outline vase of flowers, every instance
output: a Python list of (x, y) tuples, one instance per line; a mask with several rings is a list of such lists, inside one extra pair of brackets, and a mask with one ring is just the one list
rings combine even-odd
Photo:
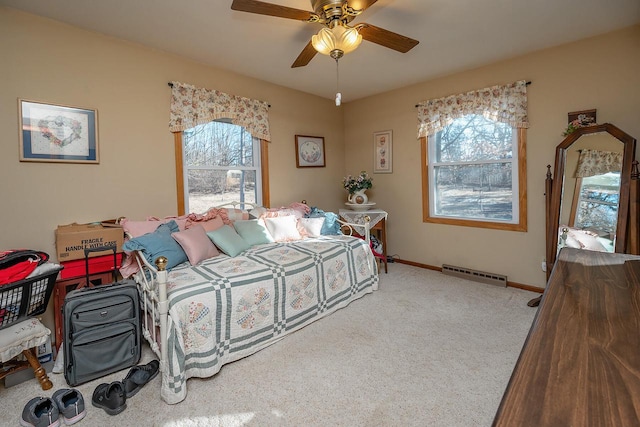
[(368, 197), (366, 194), (366, 190), (362, 189), (363, 190), (358, 190), (354, 193), (349, 195), (348, 198), (348, 202), (354, 204), (364, 204), (368, 203)]
[(343, 188), (347, 190), (349, 194), (348, 198), (348, 202), (354, 204), (364, 204), (368, 203), (368, 198), (366, 194), (366, 190), (372, 188), (372, 178), (368, 175), (366, 171), (361, 171), (359, 175), (355, 176), (349, 175), (343, 179)]

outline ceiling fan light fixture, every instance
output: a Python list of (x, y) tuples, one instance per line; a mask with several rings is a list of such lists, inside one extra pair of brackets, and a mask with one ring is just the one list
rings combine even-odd
[(338, 24), (330, 28), (326, 27), (321, 29), (316, 35), (312, 36), (312, 45), (319, 53), (330, 56), (336, 59), (334, 55), (337, 55), (337, 51), (341, 52), (338, 58), (345, 54), (354, 51), (360, 44), (363, 38), (356, 29), (342, 24)]

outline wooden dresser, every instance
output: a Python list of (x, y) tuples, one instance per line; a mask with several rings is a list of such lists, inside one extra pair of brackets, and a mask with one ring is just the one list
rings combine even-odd
[(527, 338), (494, 420), (493, 426), (617, 426), (640, 426), (640, 256), (604, 253), (565, 248), (560, 253)]

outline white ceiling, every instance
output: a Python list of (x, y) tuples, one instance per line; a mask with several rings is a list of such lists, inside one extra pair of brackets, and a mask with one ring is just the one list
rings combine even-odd
[[(415, 39), (420, 42), (412, 51), (403, 54), (366, 41), (357, 49), (340, 60), (340, 88), (345, 102), (409, 85), (454, 72), (460, 71), (640, 23), (640, 0), (379, 0), (351, 23), (366, 22)], [(318, 54), (307, 66), (293, 69), (289, 67), (310, 39), (323, 26), (299, 21), (230, 10), (231, 0), (0, 0), (0, 6), (7, 6), (193, 59), (206, 64), (327, 98), (333, 98), (336, 90), (336, 64), (330, 57)], [(312, 11), (310, 0), (269, 0), (270, 3)]]

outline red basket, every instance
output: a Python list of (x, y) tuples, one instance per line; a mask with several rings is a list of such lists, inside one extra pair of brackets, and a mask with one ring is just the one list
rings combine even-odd
[(52, 271), (16, 282), (0, 286), (0, 329), (7, 327), (18, 321), (31, 317), (39, 315), (45, 312), (59, 272), (64, 267), (60, 267)]

